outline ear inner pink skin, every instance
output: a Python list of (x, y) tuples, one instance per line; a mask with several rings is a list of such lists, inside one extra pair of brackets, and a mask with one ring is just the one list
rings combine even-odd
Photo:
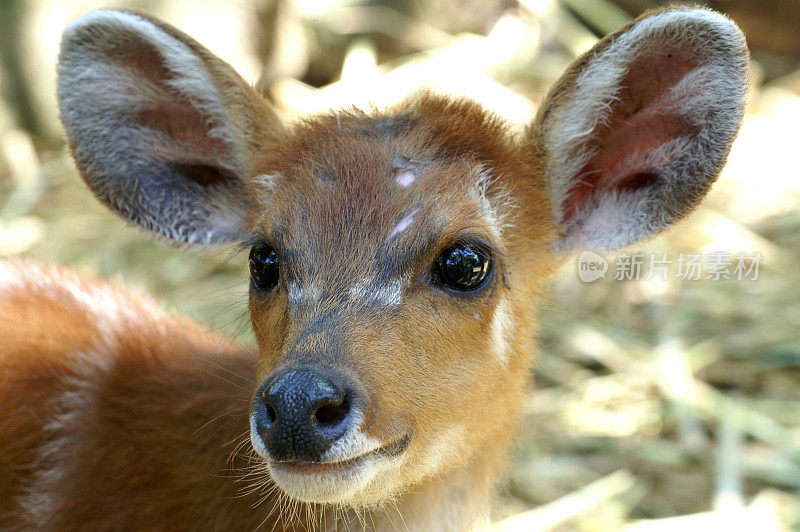
[(589, 198), (593, 195), (614, 190), (619, 191), (640, 189), (651, 184), (659, 178), (659, 170), (674, 164), (676, 159), (666, 160), (652, 154), (657, 148), (691, 133), (691, 126), (687, 117), (681, 113), (681, 97), (691, 98), (692, 94), (672, 96), (668, 93), (697, 67), (697, 62), (677, 51), (659, 51), (636, 60), (623, 80), (617, 98), (610, 106), (610, 111), (603, 123), (597, 128), (594, 139), (589, 144), (596, 153), (581, 170), (564, 206), (564, 222), (573, 221)]

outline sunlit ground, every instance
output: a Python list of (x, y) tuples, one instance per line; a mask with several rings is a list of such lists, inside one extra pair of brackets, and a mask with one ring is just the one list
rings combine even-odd
[[(758, 63), (746, 118), (723, 174), (703, 207), (676, 229), (628, 253), (703, 254), (716, 252), (761, 254), (758, 280), (679, 280), (672, 264), (668, 279), (616, 281), (614, 256), (606, 277), (589, 284), (580, 281), (573, 261), (553, 283), (554, 297), (542, 306), (542, 345), (511, 470), (501, 484), (493, 519), (502, 530), (800, 530), (800, 275), (800, 172), (796, 163), (800, 117), (800, 71), (762, 84)], [(82, 185), (61, 143), (54, 100), (54, 64), (60, 32), (68, 21), (88, 9), (105, 5), (140, 6), (181, 28), (227, 60), (270, 97), (286, 119), (334, 107), (392, 104), (419, 87), (472, 97), (521, 128), (531, 118), (547, 87), (572, 59), (596, 40), (593, 34), (556, 1), (524, 0), (515, 9), (496, 6), (490, 26), (459, 33), (433, 19), (451, 2), (429, 3), (414, 16), (382, 7), (332, 1), (295, 0), (266, 22), (276, 28), (268, 63), (256, 53), (254, 22), (258, 1), (64, 2), (33, 0), (24, 22), (28, 39), (21, 53), (41, 127), (35, 135), (20, 126), (13, 101), (0, 99), (0, 256), (23, 255), (46, 259), (146, 287), (177, 311), (202, 321), (221, 333), (249, 340), (246, 317), (246, 276), (243, 257), (193, 255), (154, 243), (108, 214)], [(341, 48), (342, 61), (333, 82), (318, 88), (299, 79), (322, 45)], [(612, 28), (625, 21), (623, 13), (605, 9), (602, 22)]]

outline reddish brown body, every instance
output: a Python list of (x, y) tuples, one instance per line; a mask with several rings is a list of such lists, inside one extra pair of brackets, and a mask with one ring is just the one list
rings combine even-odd
[(614, 249), (642, 240), (684, 217), (702, 198), (721, 169), (740, 122), (747, 81), (747, 54), (741, 32), (723, 16), (701, 9), (678, 8), (649, 14), (606, 38), (571, 67), (550, 94), (524, 136), (511, 135), (504, 124), (472, 102), (422, 94), (384, 112), (338, 111), (285, 128), (269, 107), (230, 68), (180, 31), (141, 14), (107, 9), (87, 14), (65, 30), (59, 66), (59, 101), (69, 144), (83, 178), (101, 201), (136, 225), (178, 244), (211, 245), (239, 242), (250, 248), (250, 312), (259, 352), (252, 355), (164, 312), (147, 299), (122, 289), (49, 268), (17, 262), (0, 264), (0, 522), (12, 528), (67, 529), (358, 529), (466, 530), (482, 522), (519, 416), (534, 345), (536, 302), (542, 300), (546, 280), (575, 248)]
[[(246, 433), (247, 406), (255, 376), (252, 354), (184, 320), (172, 318), (146, 297), (94, 279), (80, 279), (73, 273), (29, 263), (0, 262), (4, 284), (0, 301), (0, 338), (7, 339), (0, 350), (0, 435), (0, 524), (4, 529), (87, 530), (222, 528), (230, 522), (248, 523), (254, 528), (264, 519), (254, 514), (249, 506), (259, 498), (238, 496), (242, 484), (234, 482), (248, 462), (233, 452)], [(104, 320), (97, 317), (99, 308), (108, 313)]]

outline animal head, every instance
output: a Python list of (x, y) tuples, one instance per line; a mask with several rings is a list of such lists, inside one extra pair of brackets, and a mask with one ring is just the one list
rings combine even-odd
[(646, 15), (601, 41), (572, 65), (552, 89), (524, 135), (513, 135), (502, 121), (470, 101), (422, 93), (383, 111), (340, 110), (284, 126), (270, 107), (229, 66), (179, 30), (134, 11), (102, 10), (86, 14), (66, 29), (61, 48), (58, 88), (61, 115), (73, 156), (87, 185), (112, 211), (154, 235), (179, 245), (210, 246), (241, 243), (249, 249), (251, 323), (258, 342), (258, 387), (254, 392), (251, 414), (251, 444), (285, 494), (301, 500), (366, 505), (384, 501), (428, 477), (441, 476), (475, 461), (501, 461), (525, 387), (535, 325), (532, 310), (548, 276), (576, 249), (613, 250), (646, 239), (686, 216), (701, 200), (720, 171), (740, 123), (747, 84), (747, 52), (741, 31), (725, 16), (703, 9), (675, 8)]

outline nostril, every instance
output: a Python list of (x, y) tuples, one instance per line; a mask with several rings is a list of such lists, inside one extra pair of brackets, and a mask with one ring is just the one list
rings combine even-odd
[(329, 426), (341, 423), (348, 415), (350, 408), (350, 401), (346, 398), (330, 400), (316, 409), (313, 414), (313, 418), (321, 425)]
[(266, 405), (266, 410), (268, 419), (271, 424), (275, 423), (277, 420), (277, 413), (274, 407), (270, 404)]
[(267, 418), (270, 425), (274, 424), (277, 420), (277, 412), (275, 408), (272, 404), (265, 391), (261, 397), (262, 401), (265, 406)]

